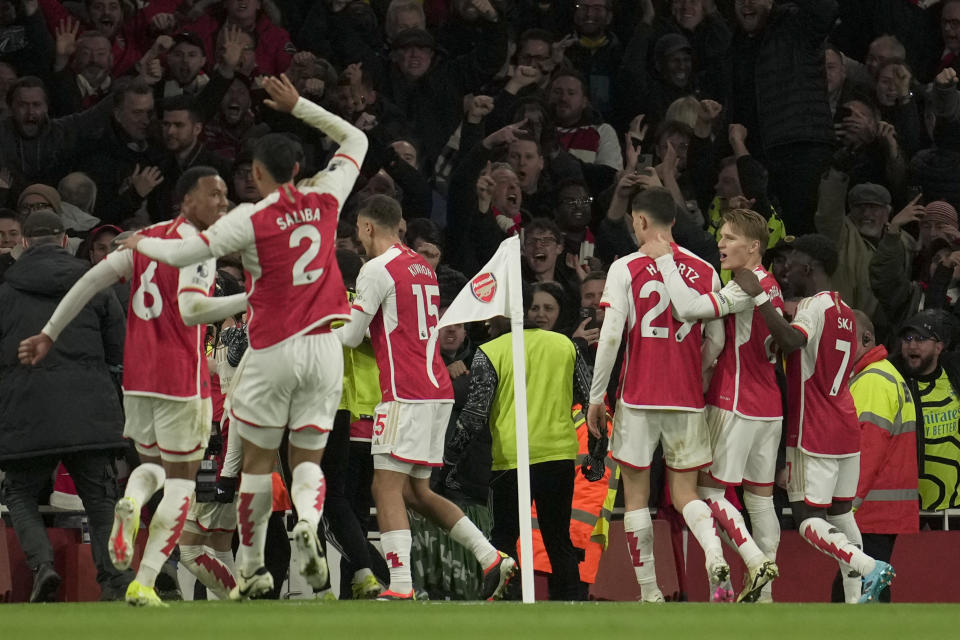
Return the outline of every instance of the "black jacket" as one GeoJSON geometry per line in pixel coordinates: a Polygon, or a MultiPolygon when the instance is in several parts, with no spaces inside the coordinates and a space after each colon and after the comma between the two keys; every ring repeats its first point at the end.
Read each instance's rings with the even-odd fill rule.
{"type": "Polygon", "coordinates": [[[455,58],[445,58],[437,51],[429,69],[422,77],[411,81],[404,77],[396,65],[391,66],[381,87],[381,93],[391,100],[403,114],[412,130],[421,141],[423,150],[421,166],[433,167],[437,157],[463,117],[462,96],[475,92],[499,70],[506,59],[507,51],[506,29],[502,22],[494,23],[484,22],[483,27],[487,37],[483,47],[479,47],[468,54],[455,58]]]}
{"type": "Polygon", "coordinates": [[[724,60],[725,113],[734,118],[743,114],[755,115],[755,122],[742,122],[750,131],[751,150],[759,152],[754,146],[759,143],[766,149],[798,142],[830,143],[835,139],[826,86],[824,66],[824,42],[832,27],[837,11],[837,0],[796,0],[790,3],[774,5],[770,13],[767,25],[761,33],[751,36],[737,29],[724,60]],[[735,73],[736,61],[755,55],[752,78],[735,73]]]}
{"type": "Polygon", "coordinates": [[[20,340],[40,332],[63,296],[90,266],[56,246],[39,246],[27,250],[18,261],[7,270],[5,283],[0,286],[0,463],[48,454],[63,454],[84,450],[123,449],[125,445],[122,436],[123,419],[118,398],[107,365],[121,365],[126,322],[116,296],[109,290],[96,295],[62,333],[47,357],[36,366],[25,366],[18,363],[17,350],[20,340]]]}

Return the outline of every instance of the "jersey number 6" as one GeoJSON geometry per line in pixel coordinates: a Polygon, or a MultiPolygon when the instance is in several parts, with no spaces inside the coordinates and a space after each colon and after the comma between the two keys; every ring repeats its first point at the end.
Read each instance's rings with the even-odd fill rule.
{"type": "Polygon", "coordinates": [[[163,309],[163,302],[158,285],[153,281],[158,265],[157,261],[151,261],[140,277],[140,285],[133,294],[131,304],[134,314],[142,320],[147,321],[160,317],[163,309]],[[149,297],[149,306],[147,303],[149,297]]]}

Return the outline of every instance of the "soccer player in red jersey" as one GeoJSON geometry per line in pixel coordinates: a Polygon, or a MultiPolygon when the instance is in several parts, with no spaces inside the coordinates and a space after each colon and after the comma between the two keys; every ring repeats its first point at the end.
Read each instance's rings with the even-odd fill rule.
{"type": "MultiPolygon", "coordinates": [[[[782,409],[770,345],[770,333],[759,312],[755,312],[755,300],[732,281],[719,291],[702,294],[690,287],[681,275],[669,245],[660,239],[643,244],[641,251],[656,261],[676,313],[684,322],[723,317],[725,341],[706,394],[706,421],[711,441],[713,461],[709,469],[700,473],[698,494],[710,507],[718,524],[722,527],[750,570],[746,585],[738,601],[756,601],[763,594],[770,596],[769,584],[778,574],[775,560],[780,533],[772,496],[781,429],[782,409]],[[724,496],[726,486],[737,486],[743,483],[744,500],[757,536],[756,542],[747,530],[742,516],[724,496]]],[[[744,269],[755,272],[767,297],[776,310],[782,312],[783,302],[778,283],[761,265],[761,258],[768,241],[767,221],[751,210],[738,209],[725,212],[719,247],[722,268],[735,272],[744,269]]],[[[733,594],[727,585],[711,585],[711,596],[714,601],[730,601],[733,594]]]]}
{"type": "MultiPolygon", "coordinates": [[[[208,364],[203,350],[205,334],[203,323],[224,318],[244,306],[242,297],[211,298],[216,271],[214,259],[196,260],[179,270],[130,251],[115,251],[87,272],[68,292],[41,333],[23,341],[18,349],[21,362],[32,364],[42,360],[64,328],[95,293],[125,279],[132,282],[124,354],[123,390],[126,421],[124,435],[134,442],[142,462],[131,474],[123,497],[118,501],[108,549],[113,564],[123,570],[131,565],[141,508],[160,487],[165,492],[150,523],[150,533],[138,571],[126,594],[126,602],[139,606],[163,606],[153,587],[157,575],[182,533],[194,490],[196,474],[212,428],[208,364]]],[[[142,232],[146,237],[195,238],[224,214],[227,208],[226,184],[211,167],[193,167],[180,176],[176,189],[181,205],[180,215],[174,220],[153,225],[142,232]]]]}
{"type": "Polygon", "coordinates": [[[266,78],[263,86],[271,97],[264,103],[276,110],[294,115],[338,143],[340,147],[324,171],[294,185],[302,158],[302,147],[285,135],[271,134],[258,139],[253,152],[252,175],[263,200],[240,206],[197,237],[180,241],[132,236],[125,245],[168,264],[178,265],[239,252],[245,269],[249,348],[238,368],[232,391],[230,421],[242,439],[243,467],[237,510],[240,543],[237,560],[237,585],[231,592],[232,599],[245,599],[271,591],[274,579],[264,566],[266,527],[272,504],[272,470],[285,430],[289,431],[289,457],[292,474],[291,498],[300,518],[293,535],[302,557],[301,573],[316,591],[326,584],[327,568],[317,536],[325,494],[324,478],[319,465],[341,396],[343,357],[341,344],[331,332],[331,322],[350,318],[346,292],[335,258],[338,215],[356,180],[368,147],[365,133],[301,96],[286,76],[266,78]]]}
{"type": "Polygon", "coordinates": [[[479,563],[485,568],[482,594],[485,599],[499,599],[517,568],[513,559],[497,550],[456,505],[433,492],[428,485],[432,468],[442,466],[445,433],[453,406],[453,389],[439,350],[429,349],[436,344],[430,341],[439,319],[439,288],[434,271],[421,256],[401,243],[398,230],[403,217],[399,203],[387,196],[377,195],[370,198],[358,214],[358,236],[369,259],[359,272],[350,322],[335,332],[345,346],[358,346],[369,328],[379,370],[382,399],[376,410],[371,451],[374,457],[373,491],[384,554],[390,571],[390,586],[378,599],[413,599],[410,565],[411,534],[405,508],[410,507],[449,531],[452,538],[474,553],[479,563]]]}
{"type": "Polygon", "coordinates": [[[863,592],[859,602],[873,602],[896,575],[889,564],[872,558],[863,552],[860,533],[851,510],[859,479],[860,431],[858,417],[848,385],[856,348],[856,325],[854,313],[832,289],[830,277],[837,267],[838,259],[834,242],[823,235],[811,234],[797,238],[787,259],[785,280],[802,299],[792,323],[785,320],[768,298],[754,271],[740,270],[734,277],[746,294],[753,296],[774,340],[787,357],[786,367],[788,394],[787,440],[788,497],[801,536],[816,549],[837,560],[845,575],[863,576],[863,592]]]}
{"type": "MultiPolygon", "coordinates": [[[[604,396],[625,327],[626,349],[611,442],[612,457],[620,463],[625,495],[625,527],[629,550],[644,602],[663,602],[664,598],[657,585],[654,567],[652,523],[648,507],[650,466],[658,443],[662,443],[672,501],[705,551],[708,575],[713,583],[721,583],[730,576],[709,506],[697,497],[697,471],[711,464],[711,453],[703,412],[705,408],[701,366],[701,349],[704,344],[700,322],[685,322],[677,319],[670,308],[671,300],[656,262],[639,251],[615,261],[609,270],[601,304],[606,310],[596,358],[587,423],[596,438],[605,424],[604,396]]],[[[671,229],[675,221],[676,206],[668,190],[650,187],[632,198],[630,219],[640,246],[661,236],[668,241],[678,269],[685,283],[699,294],[720,290],[720,280],[711,265],[672,242],[671,229]]],[[[708,347],[705,357],[710,362],[717,356],[723,329],[715,322],[706,325],[708,347]]]]}

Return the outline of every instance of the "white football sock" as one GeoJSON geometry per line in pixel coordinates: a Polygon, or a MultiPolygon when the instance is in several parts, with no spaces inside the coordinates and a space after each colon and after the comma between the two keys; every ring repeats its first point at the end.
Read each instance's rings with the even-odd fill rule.
{"type": "Polygon", "coordinates": [[[810,544],[825,554],[834,558],[840,563],[846,563],[862,576],[871,573],[875,566],[875,561],[864,553],[848,539],[845,534],[822,518],[813,517],[805,520],[801,523],[799,530],[802,537],[810,544]]]}
{"type": "Polygon", "coordinates": [[[465,516],[456,522],[449,532],[450,537],[470,551],[485,570],[492,566],[500,558],[499,553],[476,526],[465,516]]]}
{"type": "MultiPolygon", "coordinates": [[[[773,496],[761,496],[744,490],[743,497],[743,502],[751,521],[752,535],[757,545],[767,558],[775,562],[780,539],[780,524],[776,513],[773,496]]],[[[772,581],[763,586],[760,599],[772,601],[772,581]]]]}
{"type": "Polygon", "coordinates": [[[410,565],[410,554],[412,542],[412,537],[409,529],[400,529],[392,531],[381,533],[381,545],[390,574],[390,581],[389,590],[399,594],[407,594],[413,589],[410,565]]]}
{"type": "Polygon", "coordinates": [[[706,503],[700,500],[693,500],[683,507],[682,515],[688,527],[704,551],[708,564],[712,561],[724,561],[721,541],[717,534],[711,509],[706,503]]]}
{"type": "Polygon", "coordinates": [[[177,478],[167,478],[164,482],[164,494],[152,518],[148,538],[136,578],[144,586],[153,587],[157,575],[177,544],[185,524],[195,486],[195,481],[177,478]]]}
{"type": "MultiPolygon", "coordinates": [[[[862,576],[848,563],[839,561],[845,599],[845,603],[857,603],[862,594],[862,576]]],[[[828,523],[843,533],[852,544],[862,550],[862,537],[852,512],[848,512],[843,514],[835,515],[828,514],[826,519],[828,523]]]]}
{"type": "Polygon", "coordinates": [[[319,465],[311,462],[302,462],[293,469],[290,496],[293,504],[297,511],[299,520],[309,522],[312,528],[316,530],[321,520],[326,491],[324,475],[319,465]]]}
{"type": "Polygon", "coordinates": [[[216,558],[229,570],[231,574],[235,575],[235,564],[233,551],[229,549],[223,551],[211,550],[212,555],[216,558]]]}
{"type": "Polygon", "coordinates": [[[267,524],[272,509],[273,487],[272,474],[256,474],[244,473],[241,478],[239,496],[237,504],[239,544],[236,564],[243,576],[250,577],[260,568],[264,566],[264,549],[267,531],[267,524]]]}
{"type": "Polygon", "coordinates": [[[656,577],[654,557],[654,536],[649,509],[645,508],[624,512],[624,524],[629,554],[634,568],[637,581],[641,588],[642,597],[649,597],[654,592],[659,590],[656,577]]]}
{"type": "Polygon", "coordinates": [[[231,571],[217,558],[212,555],[207,548],[200,545],[180,545],[180,561],[204,586],[222,600],[228,599],[230,590],[235,586],[235,581],[231,571]]]}
{"type": "Polygon", "coordinates": [[[128,478],[124,496],[132,498],[138,508],[142,508],[145,503],[155,494],[164,483],[166,478],[163,466],[151,463],[146,463],[140,465],[133,470],[128,478]]]}
{"type": "Polygon", "coordinates": [[[767,559],[747,530],[746,525],[741,513],[725,498],[725,489],[710,487],[701,487],[697,490],[710,509],[716,523],[731,541],[736,550],[750,570],[755,570],[767,559]]]}

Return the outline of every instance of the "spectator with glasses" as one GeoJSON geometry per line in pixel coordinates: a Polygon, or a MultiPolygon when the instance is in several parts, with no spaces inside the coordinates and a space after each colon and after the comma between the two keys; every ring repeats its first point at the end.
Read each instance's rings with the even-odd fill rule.
{"type": "Polygon", "coordinates": [[[536,218],[524,227],[522,252],[523,258],[521,265],[524,280],[532,283],[543,282],[556,282],[564,289],[564,293],[574,300],[579,291],[579,276],[562,258],[564,251],[564,234],[554,221],[546,218],[536,218]]]}

